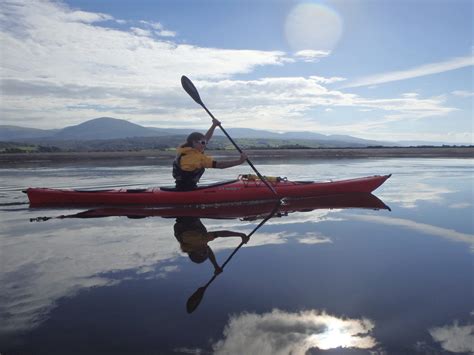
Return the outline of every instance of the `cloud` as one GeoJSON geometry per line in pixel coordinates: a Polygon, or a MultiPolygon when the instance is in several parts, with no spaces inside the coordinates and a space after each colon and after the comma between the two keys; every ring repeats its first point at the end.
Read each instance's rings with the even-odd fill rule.
{"type": "Polygon", "coordinates": [[[138,36],[150,37],[151,36],[151,32],[147,30],[141,29],[142,28],[131,27],[132,32],[138,36]]]}
{"type": "Polygon", "coordinates": [[[444,350],[451,352],[458,353],[474,353],[474,324],[463,325],[459,325],[457,321],[452,325],[447,325],[442,327],[438,327],[430,329],[429,332],[435,341],[439,342],[444,350]]]}
{"type": "Polygon", "coordinates": [[[127,31],[105,26],[104,20],[114,20],[110,15],[78,12],[59,2],[31,2],[9,1],[0,8],[2,27],[1,39],[2,47],[2,115],[7,123],[18,124],[22,119],[35,121],[41,113],[50,123],[50,128],[57,127],[55,122],[75,124],[94,117],[98,111],[90,110],[65,110],[65,107],[109,107],[102,113],[112,116],[122,113],[117,107],[131,108],[140,122],[140,108],[152,115],[150,111],[161,105],[175,104],[166,111],[167,118],[180,114],[179,109],[189,102],[179,86],[179,77],[184,73],[194,78],[219,79],[228,78],[236,74],[251,72],[256,67],[266,65],[281,65],[288,60],[283,52],[275,51],[241,50],[207,48],[161,40],[153,37],[152,33],[162,36],[171,36],[174,32],[164,28],[162,24],[155,22],[140,22],[144,28],[133,27],[127,31]]]}
{"type": "Polygon", "coordinates": [[[407,98],[415,98],[419,97],[419,94],[417,93],[406,93],[402,94],[402,97],[407,98]]]}
{"type": "Polygon", "coordinates": [[[337,77],[332,77],[328,78],[317,76],[310,76],[309,79],[313,80],[318,83],[323,84],[332,84],[338,82],[345,81],[346,79],[347,78],[337,77]]]}
{"type": "Polygon", "coordinates": [[[261,65],[281,65],[284,61],[284,53],[276,51],[241,50],[206,48],[170,42],[148,37],[152,30],[168,37],[174,32],[166,29],[159,23],[145,22],[146,29],[134,27],[129,31],[108,27],[103,23],[99,26],[96,22],[112,18],[111,16],[74,11],[64,4],[53,2],[27,2],[9,1],[2,8],[2,20],[5,24],[2,29],[3,69],[2,75],[4,79],[38,80],[42,79],[58,84],[106,85],[110,87],[157,85],[163,87],[171,85],[178,86],[181,73],[187,73],[196,78],[224,78],[239,73],[246,73],[261,65]]]}
{"type": "Polygon", "coordinates": [[[224,330],[224,339],[217,341],[213,346],[215,354],[265,354],[280,355],[287,354],[302,355],[315,348],[323,350],[343,348],[373,349],[376,345],[376,341],[370,334],[374,328],[374,323],[366,318],[360,319],[341,318],[313,310],[303,311],[296,313],[287,312],[275,309],[271,312],[262,314],[248,313],[232,316],[224,330]]]}
{"type": "Polygon", "coordinates": [[[330,51],[318,50],[302,50],[295,53],[294,56],[306,62],[315,62],[319,61],[320,58],[323,58],[329,56],[331,52],[330,51]]]}
{"type": "Polygon", "coordinates": [[[171,31],[164,28],[164,27],[161,23],[157,22],[143,21],[143,20],[139,22],[153,29],[155,34],[158,36],[165,37],[176,37],[177,35],[176,31],[171,31]]]}
{"type": "Polygon", "coordinates": [[[465,98],[473,97],[474,96],[474,92],[459,90],[455,90],[457,91],[452,91],[452,93],[453,95],[465,98]]]}
{"type": "Polygon", "coordinates": [[[433,63],[423,65],[406,70],[383,73],[360,78],[341,87],[343,88],[349,88],[379,84],[397,81],[410,79],[423,76],[441,73],[474,65],[474,57],[470,54],[469,56],[452,58],[443,62],[433,63]]]}
{"type": "Polygon", "coordinates": [[[366,131],[376,127],[383,127],[394,121],[420,119],[445,115],[454,111],[454,108],[444,106],[445,101],[443,97],[426,98],[416,97],[405,97],[389,99],[373,99],[326,88],[323,83],[338,82],[340,78],[324,78],[312,76],[308,78],[302,77],[277,77],[243,81],[239,80],[204,81],[199,83],[201,97],[213,99],[212,107],[214,112],[224,115],[233,122],[234,126],[243,126],[248,125],[248,118],[252,117],[252,126],[256,128],[271,127],[276,130],[288,131],[292,121],[296,122],[299,130],[305,129],[324,133],[344,130],[353,134],[355,128],[362,131],[366,131]],[[318,119],[314,115],[313,110],[322,107],[333,109],[339,107],[376,110],[380,112],[379,118],[370,122],[366,120],[344,125],[330,124],[326,122],[318,123],[318,119]]]}

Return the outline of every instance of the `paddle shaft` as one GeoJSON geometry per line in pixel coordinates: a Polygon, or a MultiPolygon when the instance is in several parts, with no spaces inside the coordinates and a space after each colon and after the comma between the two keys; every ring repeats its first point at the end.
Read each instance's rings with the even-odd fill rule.
{"type": "MultiPolygon", "coordinates": [[[[279,196],[273,187],[265,178],[265,177],[260,174],[248,157],[247,157],[246,161],[260,179],[272,192],[277,198],[279,196]]],[[[243,152],[233,139],[230,136],[222,126],[220,123],[219,126],[222,131],[231,142],[238,151],[242,154],[243,152]]],[[[216,119],[213,115],[202,102],[200,104],[213,120],[217,120],[216,119]]]]}
{"type": "MultiPolygon", "coordinates": [[[[271,218],[272,218],[275,213],[278,209],[281,203],[278,201],[274,208],[269,215],[262,220],[248,235],[247,237],[249,238],[264,224],[271,218]]],[[[245,243],[242,241],[236,248],[229,256],[224,263],[223,263],[221,268],[223,269],[237,252],[245,243]]],[[[210,280],[204,287],[208,287],[208,285],[219,275],[214,275],[210,280]]]]}

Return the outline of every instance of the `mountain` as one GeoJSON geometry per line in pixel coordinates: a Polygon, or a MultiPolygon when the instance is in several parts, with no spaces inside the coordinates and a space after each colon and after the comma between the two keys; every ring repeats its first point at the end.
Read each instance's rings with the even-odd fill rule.
{"type": "MultiPolygon", "coordinates": [[[[167,138],[171,136],[179,136],[179,141],[183,140],[185,136],[194,130],[203,131],[198,129],[189,128],[181,129],[145,127],[125,120],[107,117],[101,117],[76,125],[54,130],[46,130],[14,126],[0,126],[0,141],[7,142],[18,142],[46,144],[50,145],[55,141],[78,141],[134,139],[134,143],[140,138],[155,138],[160,137],[167,138]]],[[[287,145],[339,147],[390,146],[443,145],[443,143],[435,142],[417,142],[413,141],[393,142],[387,142],[368,140],[346,135],[325,135],[311,132],[299,131],[283,133],[244,128],[230,128],[225,129],[231,137],[236,139],[259,140],[272,140],[270,146],[283,146],[287,145]]],[[[221,130],[217,129],[214,134],[220,138],[224,138],[221,130]]],[[[265,141],[257,142],[264,145],[265,141]]]]}
{"type": "MultiPolygon", "coordinates": [[[[67,127],[60,130],[43,130],[12,126],[0,126],[0,141],[21,141],[38,139],[55,141],[74,140],[101,140],[120,139],[142,137],[160,137],[176,135],[185,136],[194,130],[192,128],[180,129],[145,127],[125,120],[107,117],[102,117],[87,121],[77,125],[67,127]]],[[[328,136],[316,133],[308,132],[287,132],[281,133],[262,130],[243,128],[229,128],[227,131],[231,137],[238,139],[266,139],[292,141],[296,140],[315,141],[323,141],[332,145],[348,145],[349,142],[358,146],[372,144],[374,142],[348,136],[328,136]]],[[[215,131],[215,136],[225,136],[219,129],[215,131]]]]}
{"type": "Polygon", "coordinates": [[[50,137],[60,130],[46,130],[31,128],[22,127],[16,126],[0,125],[0,141],[5,141],[26,139],[33,138],[41,138],[50,137]]]}
{"type": "Polygon", "coordinates": [[[139,125],[124,120],[107,117],[102,117],[87,121],[78,125],[66,127],[54,134],[51,138],[59,140],[65,140],[74,139],[83,140],[106,139],[114,139],[132,137],[148,137],[157,135],[154,131],[139,125]]]}

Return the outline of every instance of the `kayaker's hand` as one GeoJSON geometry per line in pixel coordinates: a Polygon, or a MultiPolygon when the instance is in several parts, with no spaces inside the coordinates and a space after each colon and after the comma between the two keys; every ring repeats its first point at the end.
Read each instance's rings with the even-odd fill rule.
{"type": "Polygon", "coordinates": [[[244,235],[241,236],[242,240],[243,243],[246,244],[247,244],[250,238],[250,237],[244,234],[244,235]]]}
{"type": "Polygon", "coordinates": [[[246,162],[245,161],[249,158],[248,157],[245,153],[242,152],[240,156],[240,163],[246,162]]]}
{"type": "Polygon", "coordinates": [[[214,275],[217,275],[223,272],[223,269],[220,267],[216,267],[214,273],[214,275]]]}
{"type": "Polygon", "coordinates": [[[222,123],[218,120],[214,118],[213,119],[212,123],[214,127],[215,126],[220,126],[221,124],[222,123]]]}

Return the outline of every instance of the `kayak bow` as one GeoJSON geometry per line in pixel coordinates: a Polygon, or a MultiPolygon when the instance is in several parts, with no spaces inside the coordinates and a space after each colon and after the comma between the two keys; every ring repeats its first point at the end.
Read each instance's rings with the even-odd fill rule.
{"type": "MultiPolygon", "coordinates": [[[[200,187],[191,191],[177,191],[176,189],[167,187],[143,189],[115,189],[90,191],[90,190],[55,189],[45,188],[29,188],[24,191],[28,196],[31,207],[52,206],[113,206],[124,205],[182,206],[186,205],[269,200],[274,199],[274,195],[259,179],[251,180],[240,177],[239,179],[200,187]]],[[[324,182],[302,181],[290,181],[283,179],[269,182],[273,187],[280,198],[297,198],[350,193],[371,193],[386,181],[391,175],[377,176],[373,176],[344,180],[324,182]]]]}

